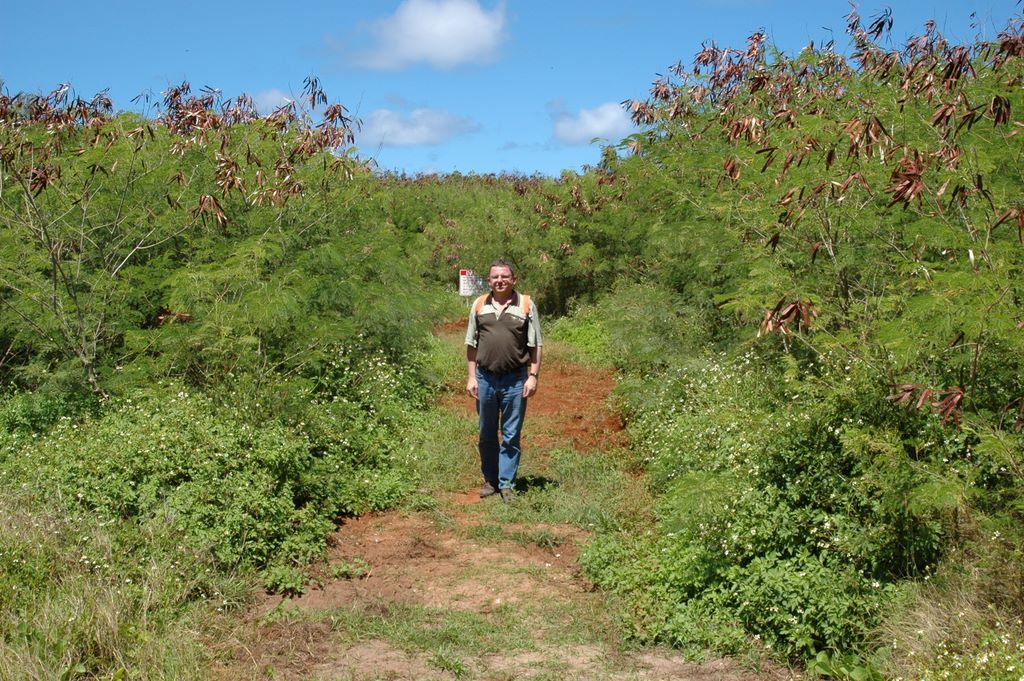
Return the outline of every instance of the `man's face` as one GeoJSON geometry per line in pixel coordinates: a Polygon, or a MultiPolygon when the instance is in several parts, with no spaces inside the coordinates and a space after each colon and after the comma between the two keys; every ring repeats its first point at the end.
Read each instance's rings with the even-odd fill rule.
{"type": "Polygon", "coordinates": [[[491,290],[499,294],[502,294],[511,290],[516,285],[516,278],[508,266],[495,266],[490,269],[488,280],[491,290]]]}

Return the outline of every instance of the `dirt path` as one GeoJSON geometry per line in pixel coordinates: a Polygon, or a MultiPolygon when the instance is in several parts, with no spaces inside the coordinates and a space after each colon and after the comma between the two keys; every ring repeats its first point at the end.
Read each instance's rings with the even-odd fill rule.
{"type": "Polygon", "coordinates": [[[344,523],[334,535],[328,561],[319,570],[319,583],[298,598],[264,597],[248,614],[216,672],[222,679],[539,679],[766,679],[725,660],[693,665],[671,650],[624,651],[607,602],[582,576],[576,561],[587,531],[543,509],[543,494],[567,494],[557,462],[569,456],[603,457],[622,444],[621,426],[605,405],[614,380],[611,374],[563,361],[554,353],[544,368],[540,393],[530,400],[524,444],[524,492],[514,505],[479,498],[471,401],[453,393],[443,400],[444,408],[464,415],[463,427],[446,445],[467,454],[454,479],[419,509],[364,516],[344,523]]]}

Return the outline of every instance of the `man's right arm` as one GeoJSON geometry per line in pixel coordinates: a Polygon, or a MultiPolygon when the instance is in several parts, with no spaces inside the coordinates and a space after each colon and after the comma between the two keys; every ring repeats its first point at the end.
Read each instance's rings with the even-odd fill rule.
{"type": "Polygon", "coordinates": [[[467,363],[467,383],[466,388],[467,394],[476,399],[478,396],[478,386],[476,377],[477,337],[477,323],[475,311],[471,311],[469,317],[465,339],[467,363]]]}
{"type": "Polygon", "coordinates": [[[476,364],[477,348],[471,345],[467,345],[467,373],[468,373],[466,390],[469,395],[475,399],[478,397],[478,385],[476,375],[476,364]]]}

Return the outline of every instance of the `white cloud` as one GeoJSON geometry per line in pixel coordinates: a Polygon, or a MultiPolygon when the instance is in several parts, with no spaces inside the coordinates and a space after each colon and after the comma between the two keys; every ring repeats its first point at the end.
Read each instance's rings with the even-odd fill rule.
{"type": "Polygon", "coordinates": [[[423,61],[438,69],[449,69],[464,63],[493,61],[498,46],[503,39],[506,20],[504,0],[489,12],[483,9],[476,0],[405,0],[393,15],[373,23],[370,28],[376,39],[375,48],[355,59],[359,64],[374,69],[397,70],[423,61]]]}
{"type": "Polygon", "coordinates": [[[618,103],[608,102],[593,108],[580,110],[576,115],[557,110],[553,113],[554,121],[554,136],[557,141],[567,144],[589,144],[593,138],[604,138],[614,142],[631,133],[633,128],[629,115],[618,103]]]}
{"type": "Polygon", "coordinates": [[[362,128],[358,135],[359,142],[364,151],[369,151],[378,146],[395,146],[436,145],[447,141],[457,136],[477,130],[477,125],[470,119],[456,116],[446,111],[422,107],[413,110],[406,114],[386,109],[375,110],[363,118],[362,128]]]}
{"type": "Polygon", "coordinates": [[[258,112],[263,115],[271,113],[275,110],[293,100],[282,91],[275,88],[271,88],[259,92],[252,96],[258,112]]]}

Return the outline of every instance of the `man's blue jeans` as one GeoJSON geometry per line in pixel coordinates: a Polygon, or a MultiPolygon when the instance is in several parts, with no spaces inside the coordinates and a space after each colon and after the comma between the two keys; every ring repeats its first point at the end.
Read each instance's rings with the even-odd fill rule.
{"type": "Polygon", "coordinates": [[[527,402],[523,394],[523,388],[528,375],[528,366],[506,374],[497,374],[478,368],[476,374],[478,384],[479,446],[482,473],[485,480],[498,483],[498,489],[513,488],[521,453],[520,440],[527,402]],[[498,437],[499,426],[501,433],[501,442],[498,437]]]}

